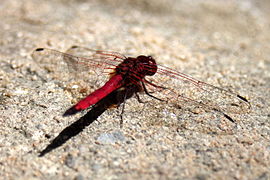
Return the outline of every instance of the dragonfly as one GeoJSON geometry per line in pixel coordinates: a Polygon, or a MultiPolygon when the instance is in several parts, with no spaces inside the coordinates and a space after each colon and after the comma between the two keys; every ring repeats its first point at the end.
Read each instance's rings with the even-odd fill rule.
{"type": "MultiPolygon", "coordinates": [[[[53,49],[45,48],[38,48],[33,51],[32,58],[48,73],[56,74],[56,77],[60,75],[65,78],[69,77],[71,73],[75,75],[77,79],[84,79],[84,81],[88,81],[89,85],[98,84],[97,90],[94,91],[67,110],[63,115],[66,116],[72,115],[84,110],[94,105],[113,92],[123,89],[132,87],[136,89],[134,92],[139,102],[144,102],[140,99],[142,95],[151,98],[147,102],[151,104],[163,104],[177,109],[184,109],[192,112],[192,109],[202,109],[202,113],[206,112],[220,116],[232,123],[237,122],[230,114],[239,114],[248,112],[251,106],[247,98],[232,91],[202,81],[168,67],[156,63],[156,60],[152,56],[140,55],[136,57],[127,57],[120,53],[111,51],[93,50],[88,48],[77,46],[73,46],[65,52],[61,52],[53,49]],[[91,79],[96,79],[96,81],[89,81],[91,79]]],[[[121,115],[121,125],[123,122],[122,117],[124,110],[124,104],[121,115]]],[[[196,111],[194,114],[198,114],[196,111]]]]}

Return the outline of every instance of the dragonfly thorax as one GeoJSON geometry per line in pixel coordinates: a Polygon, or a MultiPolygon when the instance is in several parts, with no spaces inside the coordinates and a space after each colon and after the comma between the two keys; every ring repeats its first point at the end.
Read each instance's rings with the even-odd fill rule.
{"type": "Polygon", "coordinates": [[[136,81],[140,81],[141,80],[146,76],[150,76],[154,75],[157,71],[157,65],[154,59],[150,56],[145,56],[141,55],[136,58],[129,57],[125,59],[122,63],[117,66],[115,70],[116,74],[121,74],[126,77],[123,79],[131,79],[136,81]]]}

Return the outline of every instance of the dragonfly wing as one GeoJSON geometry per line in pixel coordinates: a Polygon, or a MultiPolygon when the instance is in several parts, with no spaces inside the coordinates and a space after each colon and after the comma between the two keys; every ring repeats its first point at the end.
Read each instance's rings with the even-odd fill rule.
{"type": "MultiPolygon", "coordinates": [[[[247,99],[231,91],[212,85],[196,79],[183,73],[179,72],[163,66],[159,66],[157,73],[153,76],[148,79],[153,83],[162,88],[158,88],[150,85],[147,86],[151,89],[157,89],[157,93],[162,92],[162,93],[167,92],[165,99],[168,101],[176,103],[183,101],[187,101],[191,103],[197,104],[201,106],[207,106],[216,110],[223,111],[229,113],[244,113],[250,111],[250,104],[247,99]],[[172,100],[171,96],[175,97],[172,100]]],[[[156,90],[153,90],[153,94],[154,94],[156,90]]]]}
{"type": "MultiPolygon", "coordinates": [[[[217,87],[198,80],[192,77],[182,73],[166,67],[159,65],[157,73],[153,76],[146,77],[145,79],[148,91],[154,96],[160,98],[164,100],[163,102],[169,110],[168,105],[175,107],[184,111],[178,116],[183,118],[188,111],[191,115],[195,113],[198,119],[202,114],[215,115],[217,120],[225,119],[227,122],[232,123],[231,125],[234,129],[236,120],[234,115],[247,113],[250,109],[250,104],[247,99],[235,93],[228,90],[217,87]]],[[[206,115],[203,119],[207,119],[212,121],[208,121],[208,127],[215,127],[220,126],[221,121],[216,122],[216,126],[212,126],[215,124],[214,118],[209,118],[208,119],[206,115]]],[[[210,129],[206,130],[209,131],[214,132],[217,130],[210,129]]],[[[207,124],[206,122],[202,122],[207,124]]]]}
{"type": "MultiPolygon", "coordinates": [[[[56,50],[44,48],[39,48],[33,51],[32,57],[35,61],[40,66],[39,71],[43,72],[42,77],[47,81],[56,80],[66,88],[69,89],[73,89],[74,85],[79,85],[79,91],[87,93],[95,89],[100,87],[106,83],[110,77],[110,73],[112,73],[117,65],[123,61],[124,57],[119,54],[111,52],[99,51],[74,46],[69,49],[64,53],[56,50]],[[88,91],[89,87],[93,89],[89,90],[88,91]]],[[[74,93],[78,93],[75,90],[74,93]]]]}
{"type": "Polygon", "coordinates": [[[96,59],[103,59],[103,61],[108,61],[106,62],[111,63],[111,60],[115,61],[118,64],[114,64],[117,65],[123,61],[123,60],[127,58],[123,55],[117,52],[109,51],[96,50],[85,47],[77,46],[72,46],[65,52],[71,54],[72,54],[77,56],[89,58],[90,57],[96,59]]]}
{"type": "Polygon", "coordinates": [[[124,57],[119,54],[111,52],[100,51],[88,49],[84,48],[84,49],[77,46],[74,46],[69,49],[65,53],[51,49],[43,48],[39,48],[35,50],[32,54],[33,59],[44,69],[50,74],[54,74],[55,78],[59,77],[58,78],[65,81],[71,79],[84,79],[86,82],[91,76],[102,77],[100,76],[107,77],[103,79],[108,79],[108,74],[114,70],[115,66],[122,62],[124,57]]]}

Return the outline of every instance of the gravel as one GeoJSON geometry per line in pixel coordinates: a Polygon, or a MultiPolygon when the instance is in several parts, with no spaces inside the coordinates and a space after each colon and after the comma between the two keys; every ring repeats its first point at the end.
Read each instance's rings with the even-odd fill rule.
{"type": "Polygon", "coordinates": [[[26,1],[15,0],[0,2],[0,133],[0,179],[210,179],[270,179],[270,60],[270,28],[269,1],[240,0],[236,1],[194,0],[140,0],[136,1],[104,0],[66,0],[44,1],[32,0],[26,1]],[[125,108],[123,128],[120,127],[120,119],[121,107],[97,111],[91,117],[87,111],[68,117],[62,117],[62,114],[78,100],[97,88],[92,84],[84,84],[82,80],[76,84],[67,84],[57,77],[53,77],[30,57],[34,48],[45,47],[63,51],[74,45],[78,45],[95,49],[113,50],[128,55],[136,56],[140,54],[153,55],[159,63],[188,74],[207,82],[238,92],[250,101],[252,108],[249,112],[240,112],[236,117],[236,125],[226,121],[215,128],[211,114],[202,114],[195,109],[184,112],[183,107],[167,107],[154,100],[150,103],[138,103],[136,98],[127,99],[125,108]]]}

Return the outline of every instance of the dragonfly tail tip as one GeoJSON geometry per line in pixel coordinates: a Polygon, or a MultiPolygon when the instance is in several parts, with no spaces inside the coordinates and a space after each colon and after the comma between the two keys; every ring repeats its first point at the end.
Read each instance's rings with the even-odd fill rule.
{"type": "Polygon", "coordinates": [[[73,107],[72,107],[66,111],[63,115],[63,117],[65,117],[76,114],[78,112],[80,112],[78,110],[73,107]]]}

